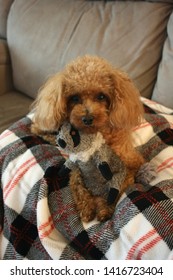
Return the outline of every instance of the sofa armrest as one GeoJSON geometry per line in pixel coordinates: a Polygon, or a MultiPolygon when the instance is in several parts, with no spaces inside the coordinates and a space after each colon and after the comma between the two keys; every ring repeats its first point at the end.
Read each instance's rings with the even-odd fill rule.
{"type": "Polygon", "coordinates": [[[12,77],[12,73],[10,57],[8,50],[8,48],[6,40],[2,39],[0,39],[0,95],[1,95],[13,89],[12,77]]]}

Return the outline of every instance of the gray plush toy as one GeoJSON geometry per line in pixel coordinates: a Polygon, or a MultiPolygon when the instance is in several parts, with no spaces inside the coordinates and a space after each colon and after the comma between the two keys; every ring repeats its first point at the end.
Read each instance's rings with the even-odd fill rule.
{"type": "Polygon", "coordinates": [[[76,129],[69,123],[65,122],[61,127],[57,136],[57,144],[62,153],[66,153],[69,157],[66,161],[61,172],[68,173],[76,168],[76,167],[80,169],[85,186],[93,195],[100,196],[106,199],[109,205],[115,202],[115,201],[118,196],[120,187],[124,181],[126,176],[126,169],[124,164],[121,160],[110,148],[105,142],[102,136],[99,132],[95,134],[88,134],[80,132],[76,129]]]}

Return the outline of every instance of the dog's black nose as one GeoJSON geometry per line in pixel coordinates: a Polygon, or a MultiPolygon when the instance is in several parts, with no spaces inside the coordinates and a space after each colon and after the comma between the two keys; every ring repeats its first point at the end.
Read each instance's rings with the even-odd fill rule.
{"type": "Polygon", "coordinates": [[[94,119],[93,116],[89,115],[87,116],[83,116],[82,118],[82,122],[86,125],[88,126],[92,125],[94,119]]]}

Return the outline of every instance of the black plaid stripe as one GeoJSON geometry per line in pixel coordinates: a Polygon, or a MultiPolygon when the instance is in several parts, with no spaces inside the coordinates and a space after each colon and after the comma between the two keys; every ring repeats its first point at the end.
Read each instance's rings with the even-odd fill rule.
{"type": "Polygon", "coordinates": [[[145,113],[148,114],[156,114],[156,113],[153,109],[149,107],[145,104],[143,104],[145,113]]]}
{"type": "Polygon", "coordinates": [[[158,115],[154,114],[145,114],[145,119],[150,123],[153,128],[153,131],[156,133],[160,132],[168,128],[170,128],[170,125],[168,121],[164,116],[157,114],[158,115]]]}
{"type": "Polygon", "coordinates": [[[1,151],[0,164],[3,164],[3,169],[0,169],[0,177],[3,170],[4,169],[5,170],[9,162],[12,162],[14,159],[23,154],[29,150],[31,150],[36,159],[41,166],[43,166],[45,162],[51,159],[51,158],[55,158],[55,154],[56,155],[60,158],[60,154],[57,148],[52,146],[46,141],[40,137],[32,135],[29,135],[30,131],[30,120],[26,118],[25,120],[25,118],[13,125],[11,131],[16,134],[19,138],[12,143],[4,147],[1,151]],[[6,159],[5,161],[3,160],[6,159]]]}
{"type": "Polygon", "coordinates": [[[30,118],[26,117],[20,120],[12,125],[9,129],[27,146],[25,147],[29,149],[37,145],[45,144],[49,144],[50,143],[41,137],[35,135],[31,133],[31,122],[30,118]]]}
{"type": "Polygon", "coordinates": [[[133,192],[128,195],[128,196],[132,201],[133,203],[146,218],[153,226],[158,233],[167,244],[171,251],[172,249],[173,251],[173,203],[169,197],[169,188],[172,189],[173,187],[173,181],[171,180],[170,180],[166,188],[165,187],[165,181],[163,185],[167,190],[168,195],[167,195],[162,191],[160,187],[153,187],[146,192],[133,191],[133,192]]]}
{"type": "Polygon", "coordinates": [[[17,137],[22,138],[20,137],[25,137],[26,135],[30,135],[31,133],[31,129],[30,131],[31,125],[31,119],[27,117],[25,117],[16,122],[11,126],[10,126],[9,130],[13,132],[17,137]]]}
{"type": "Polygon", "coordinates": [[[91,259],[96,260],[101,260],[104,256],[104,254],[93,244],[89,238],[89,237],[86,231],[83,231],[77,235],[70,244],[70,246],[71,246],[77,251],[87,260],[91,259]]]}
{"type": "Polygon", "coordinates": [[[152,188],[145,192],[135,191],[131,192],[128,196],[131,200],[136,206],[140,211],[141,212],[142,212],[147,208],[153,205],[154,204],[164,200],[168,199],[168,198],[159,188],[153,187],[152,188]]]}
{"type": "Polygon", "coordinates": [[[59,172],[64,163],[64,160],[62,160],[58,165],[52,166],[48,168],[45,172],[45,173],[44,177],[47,183],[48,187],[48,195],[50,195],[52,191],[53,192],[57,190],[63,189],[63,188],[67,187],[67,186],[69,182],[69,172],[68,174],[64,174],[61,176],[58,175],[59,172]]]}
{"type": "Polygon", "coordinates": [[[153,130],[162,141],[164,143],[167,145],[173,145],[173,129],[170,128],[170,125],[166,118],[161,115],[154,115],[151,114],[147,115],[146,113],[146,120],[152,125],[153,129],[153,130]]]}
{"type": "Polygon", "coordinates": [[[26,256],[31,247],[34,242],[34,240],[38,237],[37,226],[33,224],[20,215],[18,215],[14,221],[12,223],[10,227],[11,234],[10,235],[9,241],[13,244],[13,246],[17,252],[21,255],[26,256]]]}
{"type": "Polygon", "coordinates": [[[46,141],[42,138],[37,136],[29,136],[31,135],[23,137],[21,139],[24,144],[25,144],[27,149],[31,149],[31,148],[36,146],[39,145],[48,144],[50,143],[46,141]]]}
{"type": "Polygon", "coordinates": [[[167,119],[162,115],[156,114],[156,112],[147,106],[145,104],[145,111],[148,113],[144,115],[146,119],[151,125],[155,134],[149,141],[140,147],[138,147],[139,149],[147,160],[150,160],[157,155],[163,150],[167,148],[167,146],[172,146],[173,144],[173,131],[170,127],[170,125],[167,119]]]}
{"type": "Polygon", "coordinates": [[[144,158],[148,161],[152,160],[155,157],[162,151],[166,148],[167,148],[167,145],[156,135],[150,139],[146,144],[141,145],[138,149],[142,154],[144,158]]]}
{"type": "Polygon", "coordinates": [[[23,208],[21,215],[14,210],[5,206],[4,209],[4,218],[5,216],[4,223],[3,234],[6,239],[9,240],[4,254],[3,259],[23,259],[23,257],[30,259],[51,259],[50,255],[48,254],[38,236],[37,231],[37,224],[36,217],[37,207],[36,209],[37,203],[37,199],[38,195],[34,186],[33,190],[33,194],[31,196],[31,192],[27,197],[27,201],[28,200],[23,208]],[[32,207],[32,212],[30,211],[32,207]]]}
{"type": "Polygon", "coordinates": [[[161,140],[167,145],[173,145],[173,130],[169,128],[168,129],[164,129],[166,130],[160,132],[159,134],[158,132],[158,138],[159,136],[161,140]]]}

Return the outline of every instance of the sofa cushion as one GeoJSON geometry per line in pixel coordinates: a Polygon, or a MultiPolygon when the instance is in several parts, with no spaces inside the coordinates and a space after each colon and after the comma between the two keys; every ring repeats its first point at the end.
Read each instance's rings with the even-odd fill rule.
{"type": "Polygon", "coordinates": [[[6,40],[2,39],[0,39],[0,65],[5,64],[11,63],[10,62],[10,58],[9,54],[6,40]]]}
{"type": "Polygon", "coordinates": [[[30,0],[26,1],[20,0],[16,0],[11,8],[8,21],[8,29],[7,36],[12,60],[14,84],[17,89],[34,98],[39,88],[49,76],[62,69],[66,63],[77,56],[86,54],[87,53],[102,56],[110,61],[117,67],[127,71],[134,80],[144,96],[150,97],[156,78],[162,47],[165,37],[165,32],[168,18],[170,13],[171,5],[159,3],[112,1],[90,1],[30,0]]]}
{"type": "Polygon", "coordinates": [[[29,111],[30,106],[33,101],[34,100],[24,95],[14,91],[12,93],[12,91],[0,96],[0,133],[4,131],[10,125],[26,115],[29,111]]]}
{"type": "Polygon", "coordinates": [[[162,104],[171,108],[173,108],[173,13],[172,13],[169,20],[168,25],[168,36],[165,42],[163,51],[162,60],[160,64],[158,74],[158,78],[154,90],[152,99],[162,104]]]}
{"type": "Polygon", "coordinates": [[[14,0],[0,0],[0,37],[2,38],[6,38],[7,21],[8,14],[12,3],[13,3],[14,0]]]}
{"type": "Polygon", "coordinates": [[[9,55],[7,43],[5,39],[0,39],[0,95],[1,95],[8,91],[12,89],[12,81],[11,66],[10,57],[9,55]]]}

